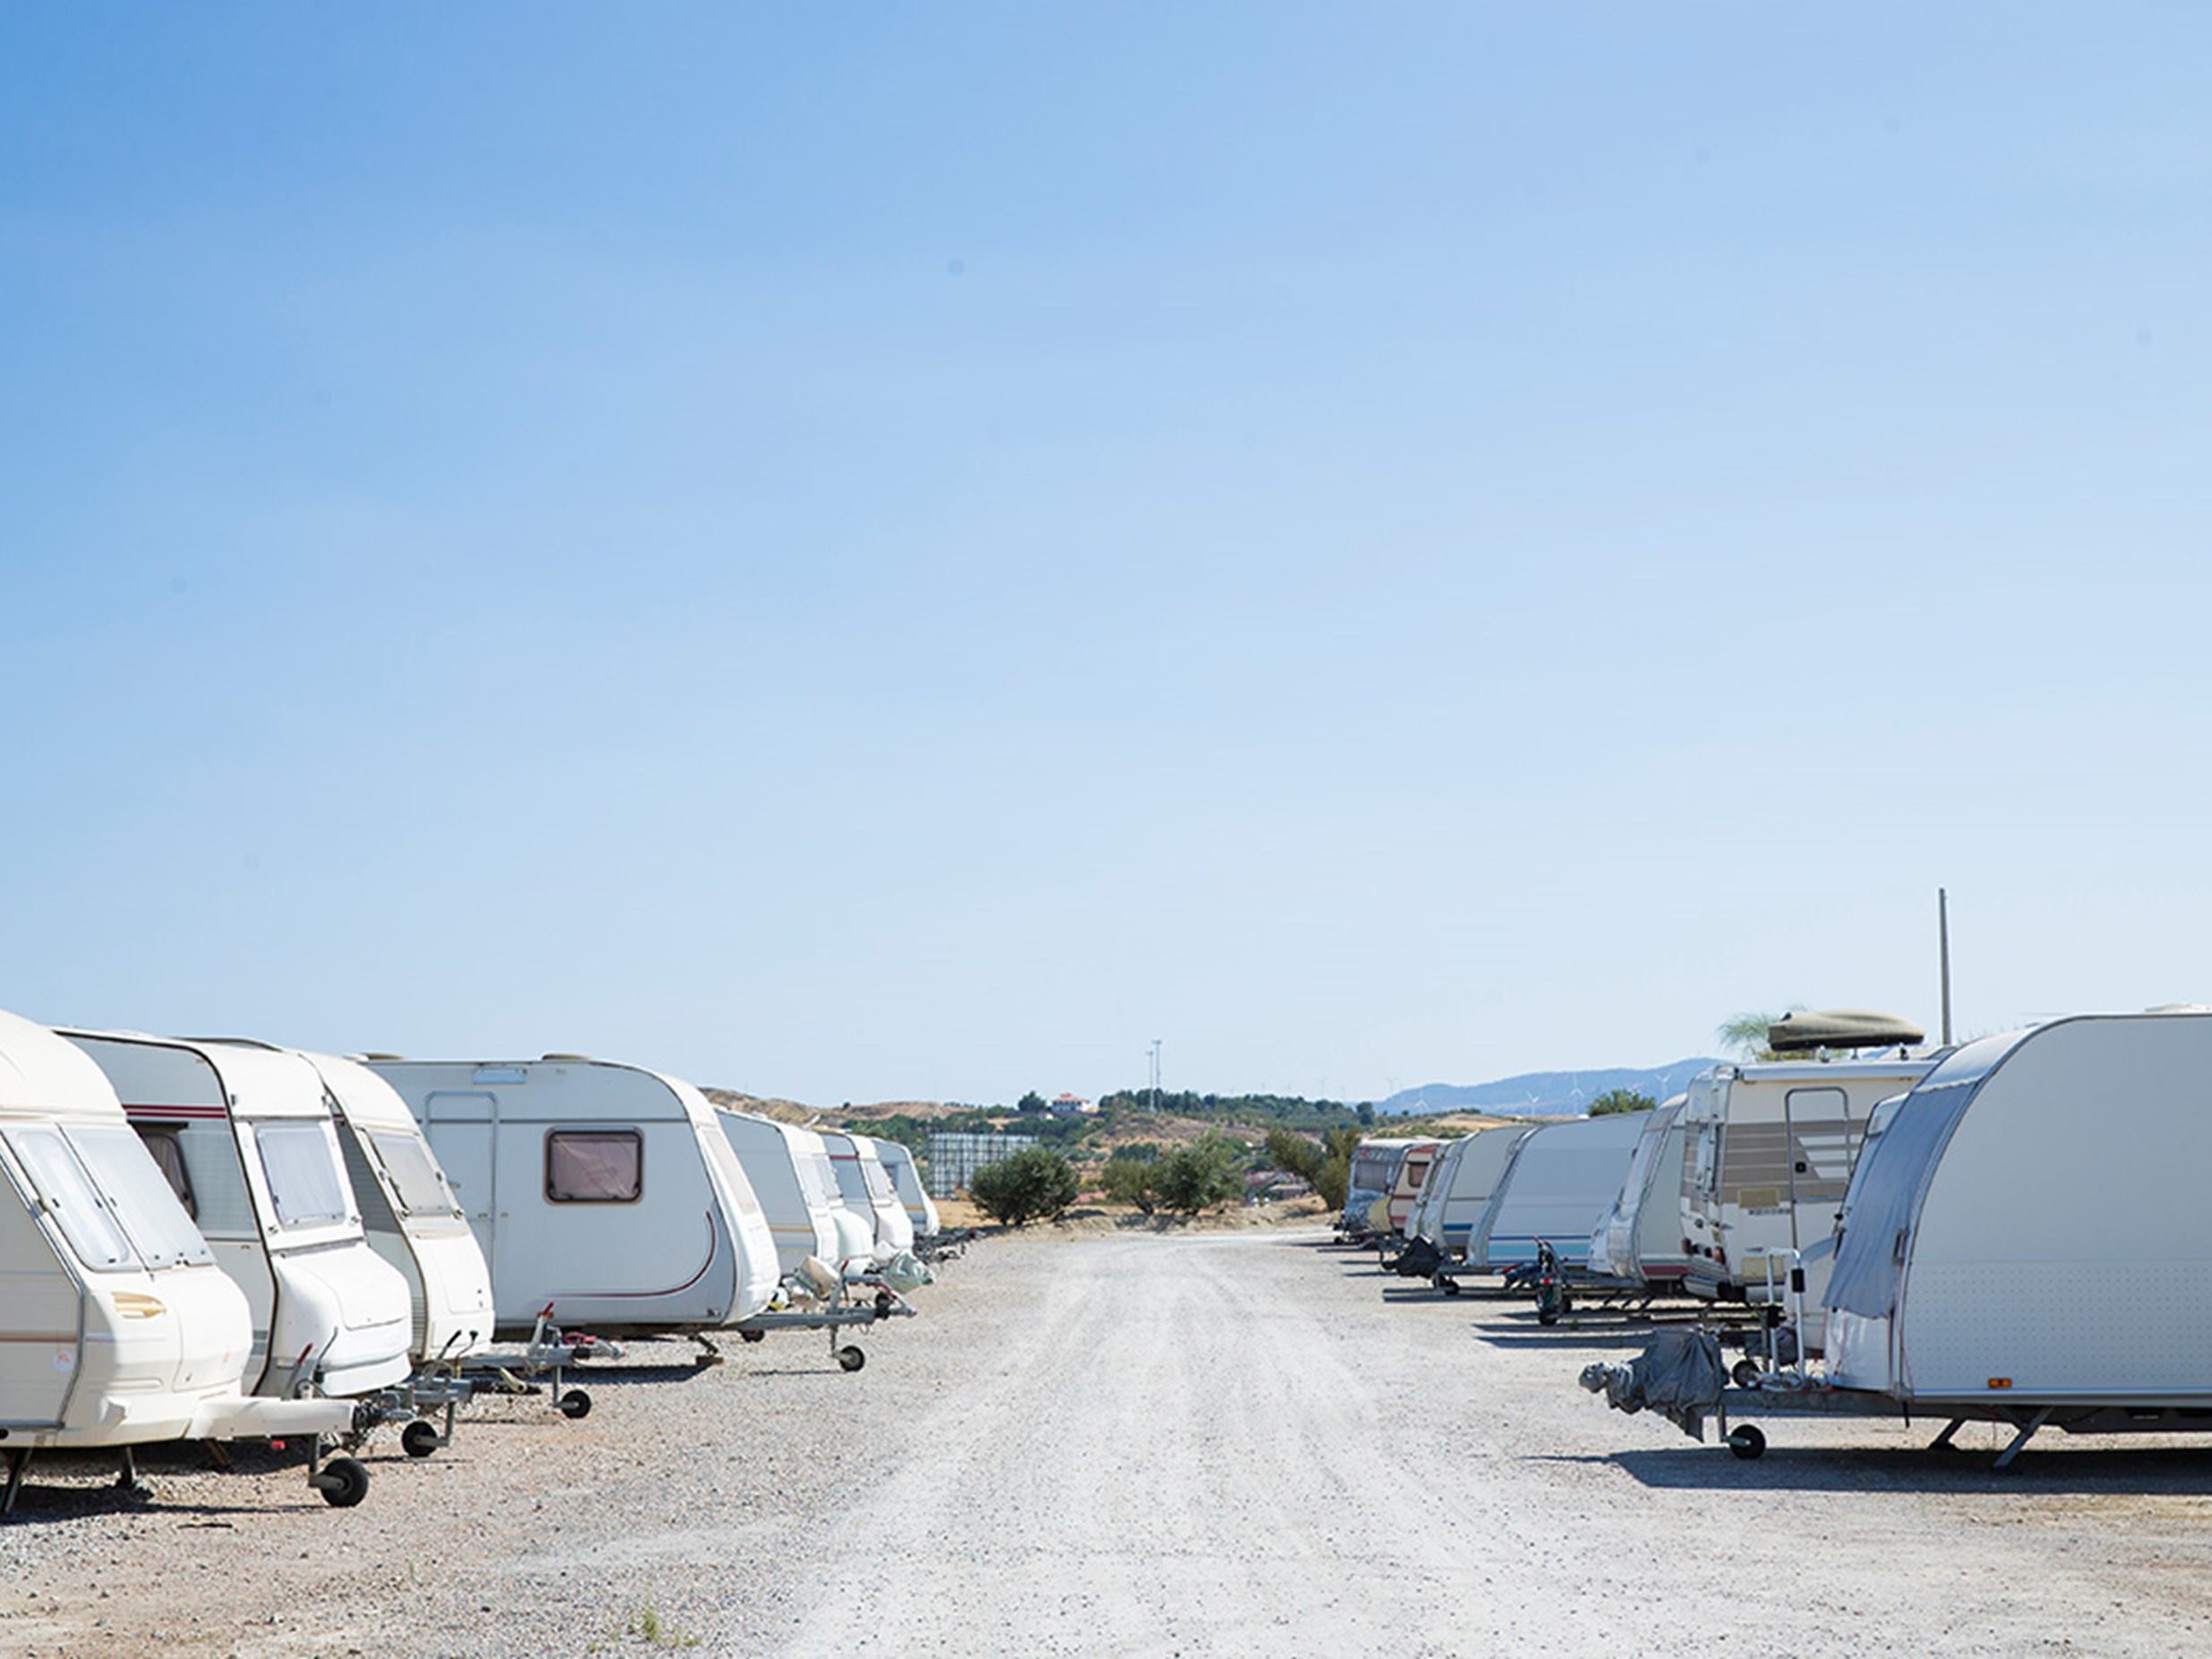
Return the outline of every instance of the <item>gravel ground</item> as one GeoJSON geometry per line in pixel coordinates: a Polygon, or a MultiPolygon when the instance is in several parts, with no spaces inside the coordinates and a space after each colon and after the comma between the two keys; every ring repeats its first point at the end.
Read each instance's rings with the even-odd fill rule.
{"type": "Polygon", "coordinates": [[[1577,1330],[1542,1331],[1522,1304],[1434,1296],[1308,1236],[1259,1233],[987,1242],[917,1298],[924,1317],[866,1336],[871,1364],[853,1378],[834,1371],[819,1338],[782,1337],[684,1382],[599,1382],[593,1415],[570,1424],[521,1401],[480,1405],[458,1445],[421,1465],[385,1451],[361,1509],[328,1511],[287,1467],[212,1475],[181,1457],[149,1467],[160,1501],[125,1510],[98,1489],[96,1466],[49,1465],[0,1539],[0,1652],[482,1655],[643,1651],[655,1645],[733,1654],[1446,1654],[1582,1645],[1628,1653],[2207,1653],[2212,1642],[2212,1452],[2184,1441],[2040,1440],[2011,1474],[1916,1449],[1933,1426],[1774,1423],[1767,1457],[1745,1464],[1650,1417],[1622,1418],[1573,1386],[1582,1363],[1641,1339],[1595,1318],[1577,1330]]]}

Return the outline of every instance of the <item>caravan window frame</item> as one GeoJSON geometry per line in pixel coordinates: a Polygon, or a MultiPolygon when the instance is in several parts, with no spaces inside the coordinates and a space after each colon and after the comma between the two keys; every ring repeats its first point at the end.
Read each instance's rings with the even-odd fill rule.
{"type": "Polygon", "coordinates": [[[569,1127],[547,1130],[543,1143],[543,1191],[547,1202],[555,1204],[619,1205],[641,1203],[645,1174],[642,1130],[633,1127],[611,1126],[600,1128],[569,1127]],[[561,1193],[554,1189],[553,1154],[555,1142],[567,1139],[609,1141],[626,1140],[635,1150],[635,1165],[631,1190],[627,1196],[583,1196],[561,1193]]]}

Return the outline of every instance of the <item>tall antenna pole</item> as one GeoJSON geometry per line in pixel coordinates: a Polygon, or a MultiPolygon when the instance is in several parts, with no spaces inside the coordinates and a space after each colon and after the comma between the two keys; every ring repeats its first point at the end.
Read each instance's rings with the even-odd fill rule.
{"type": "Polygon", "coordinates": [[[1151,1044],[1151,1111],[1156,1114],[1159,1109],[1161,1076],[1160,1053],[1162,1044],[1160,1039],[1154,1038],[1151,1044]]]}
{"type": "Polygon", "coordinates": [[[1948,923],[1947,891],[1939,886],[1939,939],[1941,974],[1942,1038],[1944,1046],[1949,1047],[1953,1042],[1951,982],[1948,923]]]}

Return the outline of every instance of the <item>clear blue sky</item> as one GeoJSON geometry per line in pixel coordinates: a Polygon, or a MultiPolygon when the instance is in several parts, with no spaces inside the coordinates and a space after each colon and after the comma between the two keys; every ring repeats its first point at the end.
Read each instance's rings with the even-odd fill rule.
{"type": "Polygon", "coordinates": [[[1318,6],[9,7],[0,23],[0,1004],[41,1019],[438,1054],[581,1049],[812,1101],[1099,1090],[1138,1080],[1160,1036],[1170,1086],[1365,1096],[1421,1081],[1677,1058],[1746,1006],[1875,1004],[1934,1020],[1933,888],[1952,889],[1962,1029],[2060,1010],[2212,998],[2212,881],[2205,875],[2212,399],[2212,17],[2198,7],[1318,6]]]}

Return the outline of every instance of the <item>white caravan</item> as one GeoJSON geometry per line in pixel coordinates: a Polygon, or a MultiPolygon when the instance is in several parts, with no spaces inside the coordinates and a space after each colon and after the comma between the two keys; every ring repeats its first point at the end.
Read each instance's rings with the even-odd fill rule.
{"type": "Polygon", "coordinates": [[[1682,1119],[1686,1096],[1676,1096],[1644,1118],[1642,1130],[1619,1192],[1591,1234],[1588,1262],[1591,1275],[1659,1292],[1677,1288],[1686,1270],[1688,1259],[1683,1233],[1680,1199],[1687,1129],[1682,1119]]]}
{"type": "Polygon", "coordinates": [[[1377,1231],[1387,1236],[1410,1237],[1410,1216],[1443,1142],[1433,1139],[1423,1139],[1410,1145],[1399,1162],[1385,1197],[1370,1208],[1370,1217],[1377,1231]]]}
{"type": "Polygon", "coordinates": [[[1850,1191],[1825,1300],[1830,1323],[1827,1380],[1837,1388],[1880,1393],[1921,1414],[1998,1417],[2024,1431],[2011,1450],[2045,1423],[2071,1431],[2205,1430],[2212,1404],[2212,1246],[2201,1221],[2204,1170],[2212,1166],[2212,1015],[2165,1013],[2073,1018],[1969,1044],[1949,1055],[1888,1116],[1850,1191]]]}
{"type": "Polygon", "coordinates": [[[346,1170],[322,1077],[297,1053],[229,1043],[161,1038],[135,1034],[64,1030],[109,1079],[129,1120],[222,1268],[244,1294],[253,1318],[253,1350],[244,1375],[250,1392],[291,1396],[310,1386],[329,1396],[365,1396],[403,1382],[413,1370],[407,1284],[370,1245],[346,1170]]]}
{"type": "Polygon", "coordinates": [[[493,1330],[493,1299],[488,1264],[421,1129],[390,1086],[355,1061],[317,1053],[304,1053],[324,1082],[335,1116],[351,1187],[359,1204],[370,1244],[408,1283],[411,1313],[411,1349],[417,1369],[451,1364],[488,1349],[493,1330]]]}
{"type": "Polygon", "coordinates": [[[1467,1266],[1476,1273],[1500,1273],[1535,1262],[1539,1242],[1550,1243],[1563,1269],[1585,1268],[1591,1229],[1620,1189],[1644,1126],[1641,1113],[1619,1113],[1547,1124],[1522,1137],[1467,1247],[1467,1266]]]}
{"type": "Polygon", "coordinates": [[[1421,1235],[1450,1259],[1463,1254],[1512,1159],[1514,1148],[1534,1130],[1530,1125],[1499,1125],[1478,1131],[1459,1144],[1461,1149],[1452,1162],[1447,1178],[1432,1173],[1429,1184],[1430,1203],[1424,1213],[1421,1235]]]}
{"type": "Polygon", "coordinates": [[[849,1208],[872,1216],[874,1225],[873,1258],[877,1265],[887,1265],[899,1254],[912,1250],[914,1230],[870,1138],[842,1133],[823,1134],[838,1188],[849,1208]]]}
{"type": "MultiPolygon", "coordinates": [[[[1926,1056],[1894,1056],[1873,1060],[1723,1064],[1699,1075],[1689,1087],[1682,1118],[1688,1138],[1683,1168],[1681,1214],[1689,1254],[1683,1285],[1692,1294],[1709,1299],[1764,1302],[1782,1300],[1790,1255],[1831,1234],[1868,1118],[1876,1104],[1916,1084],[1935,1062],[1926,1056]]],[[[1816,1351],[1821,1345],[1815,1285],[1813,1318],[1802,1336],[1816,1351]]]]}
{"type": "Polygon", "coordinates": [[[780,1269],[786,1276],[797,1272],[810,1257],[837,1269],[853,1254],[865,1258],[872,1253],[872,1219],[859,1234],[857,1250],[847,1248],[851,1237],[841,1239],[838,1220],[842,1205],[820,1138],[810,1131],[753,1114],[717,1106],[716,1122],[743,1166],[776,1244],[780,1269]]]}
{"type": "Polygon", "coordinates": [[[611,1337],[699,1333],[743,1322],[766,1308],[780,1277],[776,1242],[745,1173],[706,1098],[690,1084],[638,1067],[560,1054],[518,1062],[421,1061],[372,1054],[363,1063],[393,1087],[420,1125],[462,1205],[492,1271],[496,1334],[532,1334],[542,1314],[564,1327],[611,1337]]]}
{"type": "Polygon", "coordinates": [[[1445,1142],[1437,1152],[1409,1215],[1405,1227],[1408,1240],[1425,1240],[1435,1245],[1435,1232],[1443,1194],[1448,1191],[1454,1169],[1473,1136],[1465,1136],[1445,1142]]]}
{"type": "Polygon", "coordinates": [[[932,1238],[942,1230],[939,1214],[921,1179],[913,1150],[899,1143],[879,1139],[874,1141],[879,1157],[891,1179],[896,1194],[905,1209],[916,1237],[922,1240],[932,1238]]]}
{"type": "Polygon", "coordinates": [[[148,1442],[303,1435],[316,1448],[311,1478],[333,1506],[348,1507],[366,1493],[367,1474],[352,1458],[320,1462],[321,1436],[348,1428],[354,1410],[346,1401],[252,1399],[242,1394],[240,1378],[253,1347],[253,1322],[240,1288],[225,1274],[126,1120],[108,1079],[81,1052],[43,1027],[0,1012],[0,1446],[9,1464],[0,1515],[13,1509],[33,1450],[126,1448],[125,1480],[133,1478],[127,1448],[148,1442]]]}

